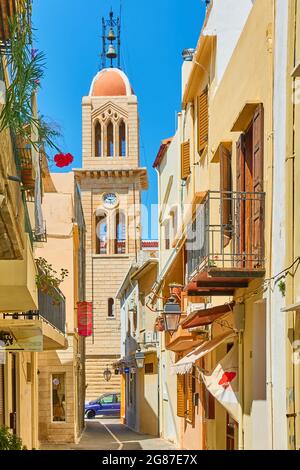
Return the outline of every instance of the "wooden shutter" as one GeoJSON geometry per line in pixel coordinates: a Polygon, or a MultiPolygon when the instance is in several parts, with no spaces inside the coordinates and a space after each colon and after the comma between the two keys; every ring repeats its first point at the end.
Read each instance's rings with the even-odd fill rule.
{"type": "Polygon", "coordinates": [[[208,126],[209,122],[208,117],[208,91],[206,88],[201,95],[197,97],[197,109],[198,131],[198,152],[201,153],[206,146],[208,142],[208,126]]]}
{"type": "Polygon", "coordinates": [[[190,174],[190,143],[191,142],[187,141],[181,144],[181,178],[182,180],[186,180],[190,174]]]}
{"type": "Polygon", "coordinates": [[[237,199],[236,206],[237,216],[235,233],[236,233],[235,247],[237,267],[244,267],[245,239],[245,202],[239,193],[244,192],[245,190],[245,137],[243,133],[237,142],[236,149],[236,183],[237,199]]]}
{"type": "Polygon", "coordinates": [[[221,221],[223,228],[223,247],[227,246],[232,236],[232,201],[231,197],[232,187],[231,157],[231,152],[222,144],[220,146],[220,179],[221,201],[221,221]]]}
{"type": "Polygon", "coordinates": [[[193,397],[194,393],[193,374],[191,373],[187,375],[188,381],[188,417],[189,421],[193,422],[194,420],[195,411],[193,397]]]}
{"type": "Polygon", "coordinates": [[[178,374],[177,377],[177,416],[180,417],[184,418],[185,416],[185,375],[178,374]]]}
{"type": "MultiPolygon", "coordinates": [[[[264,109],[262,103],[256,109],[253,120],[253,193],[263,193],[263,184],[264,140],[264,109]]],[[[253,210],[254,214],[253,218],[252,237],[253,243],[252,252],[255,256],[256,265],[263,259],[264,253],[264,216],[263,199],[259,196],[254,196],[255,200],[253,210]]]]}

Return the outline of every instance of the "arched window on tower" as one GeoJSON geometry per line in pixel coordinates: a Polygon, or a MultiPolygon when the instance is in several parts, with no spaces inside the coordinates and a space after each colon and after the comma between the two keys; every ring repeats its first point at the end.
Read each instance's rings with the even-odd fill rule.
{"type": "Polygon", "coordinates": [[[108,301],[108,316],[109,318],[113,318],[115,317],[114,304],[114,300],[113,298],[109,298],[108,301]]]}
{"type": "Polygon", "coordinates": [[[125,122],[122,120],[119,126],[119,154],[121,157],[125,157],[126,155],[126,129],[125,122]]]}
{"type": "Polygon", "coordinates": [[[98,121],[95,127],[95,156],[97,157],[101,157],[102,155],[102,132],[101,125],[98,121]]]}
{"type": "Polygon", "coordinates": [[[114,155],[114,127],[112,122],[110,121],[107,126],[107,156],[109,157],[113,157],[114,155]]]}
{"type": "Polygon", "coordinates": [[[126,250],[126,218],[124,212],[120,210],[116,210],[115,221],[115,254],[125,254],[126,250]]]}
{"type": "Polygon", "coordinates": [[[107,242],[107,217],[106,213],[102,212],[97,212],[96,215],[96,254],[107,254],[107,247],[108,249],[107,242]]]}

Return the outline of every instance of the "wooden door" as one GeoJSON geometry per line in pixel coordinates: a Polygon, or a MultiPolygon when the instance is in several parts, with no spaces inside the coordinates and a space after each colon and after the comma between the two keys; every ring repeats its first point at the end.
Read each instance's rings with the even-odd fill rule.
{"type": "Polygon", "coordinates": [[[236,198],[236,209],[235,232],[235,242],[236,264],[240,268],[244,267],[245,239],[245,202],[243,196],[241,195],[245,190],[245,136],[246,135],[242,134],[237,142],[236,149],[236,189],[237,193],[236,198]]]}
{"type": "Polygon", "coordinates": [[[17,360],[16,353],[12,353],[11,356],[11,404],[10,423],[10,427],[14,434],[18,433],[17,432],[17,360]]]}
{"type": "Polygon", "coordinates": [[[253,223],[252,232],[253,236],[252,245],[254,267],[260,266],[262,264],[264,255],[264,202],[261,196],[264,190],[263,186],[264,138],[264,109],[261,103],[257,108],[253,120],[253,165],[253,190],[254,194],[253,211],[253,223]]]}
{"type": "Polygon", "coordinates": [[[221,251],[223,254],[223,249],[227,246],[231,239],[232,235],[232,181],[231,158],[231,153],[225,146],[221,144],[220,147],[220,179],[221,201],[221,228],[222,226],[221,235],[221,251]]]}
{"type": "Polygon", "coordinates": [[[4,425],[5,421],[4,394],[4,364],[1,364],[0,362],[0,426],[3,425],[4,425]]]}
{"type": "Polygon", "coordinates": [[[253,128],[252,123],[245,134],[245,200],[245,267],[251,269],[253,262],[253,225],[253,184],[253,145],[252,140],[253,128]]]}

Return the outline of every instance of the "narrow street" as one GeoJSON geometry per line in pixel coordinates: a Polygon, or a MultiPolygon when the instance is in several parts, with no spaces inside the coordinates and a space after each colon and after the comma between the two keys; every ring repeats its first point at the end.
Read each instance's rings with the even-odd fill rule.
{"type": "Polygon", "coordinates": [[[79,444],[75,445],[44,445],[40,450],[174,450],[177,448],[174,445],[164,440],[147,435],[137,433],[131,430],[126,426],[120,423],[119,419],[97,419],[93,420],[86,420],[86,428],[81,439],[79,444]]]}

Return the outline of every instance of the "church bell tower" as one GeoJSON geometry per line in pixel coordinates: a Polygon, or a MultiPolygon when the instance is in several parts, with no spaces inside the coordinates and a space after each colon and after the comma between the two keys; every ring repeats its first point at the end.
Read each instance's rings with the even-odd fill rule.
{"type": "Polygon", "coordinates": [[[139,132],[138,101],[127,76],[118,66],[120,62],[120,22],[111,12],[108,20],[102,20],[103,32],[102,68],[93,79],[88,96],[82,98],[82,168],[75,171],[77,181],[80,187],[86,227],[86,300],[93,303],[93,334],[86,342],[86,399],[97,399],[102,393],[118,391],[120,386],[120,377],[114,374],[113,365],[120,357],[120,307],[116,294],[131,264],[136,260],[141,247],[141,231],[140,208],[141,191],[148,188],[147,168],[141,168],[139,158],[139,132]],[[107,368],[112,372],[111,380],[105,381],[109,374],[103,374],[107,368]]]}

